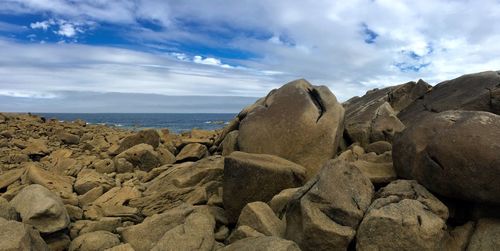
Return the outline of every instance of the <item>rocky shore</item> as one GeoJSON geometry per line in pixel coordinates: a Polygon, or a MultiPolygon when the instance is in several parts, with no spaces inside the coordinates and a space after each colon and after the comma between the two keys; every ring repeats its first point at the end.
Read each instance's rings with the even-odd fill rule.
{"type": "Polygon", "coordinates": [[[491,71],[467,75],[432,86],[422,80],[370,91],[341,104],[327,87],[312,85],[305,80],[297,80],[284,85],[244,109],[223,129],[215,131],[192,130],[181,134],[152,129],[135,132],[97,125],[88,125],[83,121],[61,122],[27,114],[0,114],[0,250],[110,250],[114,251],[177,250],[450,250],[500,250],[500,72],[491,71]]]}

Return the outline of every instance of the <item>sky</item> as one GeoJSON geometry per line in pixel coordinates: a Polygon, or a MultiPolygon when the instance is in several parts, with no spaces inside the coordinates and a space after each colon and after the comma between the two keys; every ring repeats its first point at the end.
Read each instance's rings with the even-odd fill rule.
{"type": "Polygon", "coordinates": [[[422,79],[433,85],[468,73],[500,69],[500,0],[461,1],[425,0],[417,1],[369,0],[336,1],[330,0],[302,1],[278,0],[182,0],[0,0],[0,111],[77,112],[237,112],[244,106],[267,94],[271,90],[297,78],[304,78],[313,84],[328,86],[340,101],[362,95],[368,90],[422,79]]]}

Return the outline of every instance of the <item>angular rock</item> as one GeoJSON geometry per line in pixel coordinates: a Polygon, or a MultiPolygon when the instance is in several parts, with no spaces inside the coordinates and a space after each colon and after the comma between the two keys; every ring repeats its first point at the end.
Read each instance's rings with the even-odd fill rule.
{"type": "Polygon", "coordinates": [[[500,245],[500,219],[488,218],[483,218],[478,221],[474,232],[471,238],[468,246],[467,251],[497,250],[500,245]]]}
{"type": "Polygon", "coordinates": [[[134,168],[134,165],[125,159],[123,158],[115,158],[114,160],[114,164],[117,172],[119,173],[123,173],[132,172],[134,168]]]}
{"type": "Polygon", "coordinates": [[[235,151],[237,151],[239,150],[238,143],[238,137],[239,133],[238,130],[230,131],[221,143],[222,149],[222,156],[226,156],[230,154],[235,151]]]}
{"type": "Polygon", "coordinates": [[[125,186],[123,187],[115,187],[111,189],[95,200],[89,208],[87,208],[86,213],[87,218],[95,219],[99,219],[103,217],[120,217],[126,219],[135,221],[140,219],[137,215],[139,212],[138,208],[130,207],[128,204],[130,200],[139,198],[142,194],[134,187],[125,186]]]}
{"type": "Polygon", "coordinates": [[[377,193],[377,199],[372,203],[363,220],[359,226],[356,238],[357,240],[356,249],[361,251],[364,250],[441,250],[445,248],[446,242],[446,220],[448,216],[448,209],[422,186],[414,181],[400,180],[392,182],[386,187],[377,193]]]}
{"type": "Polygon", "coordinates": [[[500,76],[497,72],[491,71],[465,75],[455,79],[442,82],[434,86],[431,91],[427,93],[403,110],[398,115],[401,121],[407,125],[412,125],[420,120],[423,116],[427,116],[430,113],[436,113],[451,110],[485,111],[500,114],[500,106],[495,105],[495,93],[500,90],[500,76]]]}
{"type": "Polygon", "coordinates": [[[115,165],[113,161],[109,159],[102,159],[104,160],[100,160],[95,163],[94,162],[94,167],[97,172],[100,173],[111,173],[116,171],[116,169],[115,165]]]}
{"type": "Polygon", "coordinates": [[[65,176],[44,170],[41,168],[33,164],[28,164],[26,167],[26,176],[30,183],[42,185],[43,186],[59,196],[65,203],[74,205],[78,205],[78,200],[76,196],[73,192],[73,184],[74,178],[69,176],[65,176]]]}
{"type": "Polygon", "coordinates": [[[16,221],[11,221],[0,217],[0,250],[11,251],[27,251],[32,250],[43,251],[47,251],[50,249],[40,236],[39,232],[35,230],[30,226],[16,221]]]}
{"type": "Polygon", "coordinates": [[[368,250],[443,250],[442,244],[444,240],[446,225],[442,219],[428,210],[423,204],[416,200],[404,199],[394,203],[390,203],[380,208],[374,207],[369,210],[358,229],[356,249],[361,251],[368,250]]]}
{"type": "Polygon", "coordinates": [[[183,205],[163,213],[154,215],[145,219],[142,223],[125,228],[121,233],[122,238],[124,242],[131,244],[135,251],[150,251],[163,236],[168,231],[184,223],[185,218],[193,211],[192,207],[183,205]],[[140,236],[140,238],[136,237],[140,236]]]}
{"type": "Polygon", "coordinates": [[[275,195],[268,203],[269,207],[273,210],[276,215],[279,216],[283,215],[287,205],[290,202],[294,195],[296,193],[300,190],[299,186],[298,188],[291,188],[282,190],[279,194],[275,195]]]}
{"type": "Polygon", "coordinates": [[[71,145],[79,144],[80,140],[80,137],[71,133],[70,133],[63,130],[56,132],[56,137],[64,143],[64,144],[71,145]]]}
{"type": "Polygon", "coordinates": [[[120,244],[120,241],[116,235],[112,233],[105,231],[96,231],[81,235],[74,239],[71,243],[68,250],[71,251],[102,251],[120,244]]]}
{"type": "Polygon", "coordinates": [[[0,173],[0,189],[2,189],[10,185],[16,181],[20,179],[23,174],[25,170],[24,168],[17,168],[19,169],[14,169],[4,172],[0,173]]]}
{"type": "Polygon", "coordinates": [[[118,159],[122,158],[126,160],[135,166],[144,171],[148,171],[154,168],[160,166],[161,162],[160,158],[157,152],[154,151],[153,147],[147,144],[138,144],[122,152],[114,158],[118,159]]]}
{"type": "Polygon", "coordinates": [[[111,248],[105,249],[105,251],[135,251],[131,245],[127,243],[128,244],[123,244],[116,246],[115,246],[111,248]]]}
{"type": "Polygon", "coordinates": [[[278,237],[270,236],[264,236],[260,237],[253,237],[247,238],[237,241],[232,244],[225,247],[219,250],[226,251],[298,251],[302,250],[297,246],[297,244],[292,241],[282,239],[278,237]]]}
{"type": "Polygon", "coordinates": [[[333,249],[346,250],[356,233],[356,229],[364,214],[371,202],[374,188],[370,181],[354,166],[347,162],[339,160],[334,160],[326,163],[316,178],[310,181],[298,192],[290,203],[286,212],[286,238],[294,241],[300,246],[302,250],[328,250],[333,249]]]}
{"type": "Polygon", "coordinates": [[[468,111],[447,111],[429,115],[411,125],[401,134],[397,136],[394,142],[393,153],[394,166],[399,176],[410,179],[415,179],[430,190],[441,195],[468,201],[500,204],[500,177],[500,145],[498,141],[500,137],[500,116],[488,112],[468,111]]]}
{"type": "Polygon", "coordinates": [[[245,225],[241,225],[236,228],[230,235],[227,239],[226,241],[228,244],[233,243],[240,240],[252,237],[257,237],[266,236],[249,226],[245,225]]]}
{"type": "Polygon", "coordinates": [[[69,236],[61,232],[57,232],[48,236],[44,236],[44,240],[51,251],[64,251],[68,250],[71,240],[69,236]]]}
{"type": "Polygon", "coordinates": [[[196,161],[204,157],[208,154],[208,150],[206,146],[198,143],[192,143],[185,146],[184,146],[176,157],[176,162],[191,161],[196,161]]]}
{"type": "Polygon", "coordinates": [[[285,226],[284,222],[277,217],[272,210],[266,203],[262,202],[253,202],[246,205],[243,209],[239,217],[237,225],[240,226],[246,225],[251,227],[257,231],[265,235],[270,236],[275,236],[283,238],[285,231],[285,226]]]}
{"type": "Polygon", "coordinates": [[[224,159],[220,156],[212,156],[203,159],[195,163],[189,162],[174,165],[166,169],[159,175],[151,181],[146,184],[146,188],[141,198],[133,199],[130,201],[129,205],[140,209],[143,215],[150,216],[156,213],[160,213],[178,206],[184,203],[193,205],[206,204],[209,198],[214,195],[218,195],[222,184],[224,165],[224,159]]]}
{"type": "Polygon", "coordinates": [[[384,138],[390,139],[395,132],[401,130],[402,125],[398,118],[393,117],[400,111],[429,90],[431,86],[421,80],[417,82],[409,82],[401,85],[368,91],[363,97],[355,97],[343,103],[345,110],[345,127],[348,144],[358,142],[362,146],[366,146],[370,143],[384,138]]]}
{"type": "Polygon", "coordinates": [[[86,193],[94,188],[101,186],[106,191],[115,186],[115,183],[113,179],[103,174],[99,173],[94,170],[90,169],[83,169],[78,175],[76,180],[74,184],[74,188],[77,193],[81,195],[86,193]]]}
{"type": "Polygon", "coordinates": [[[241,152],[234,152],[225,158],[224,167],[224,172],[223,191],[224,189],[223,198],[224,207],[227,213],[229,221],[234,223],[245,205],[254,201],[269,201],[275,195],[284,189],[296,187],[300,186],[304,183],[306,171],[303,167],[280,157],[266,154],[253,154],[241,152]]]}
{"type": "Polygon", "coordinates": [[[118,148],[115,152],[114,150],[114,155],[120,154],[122,152],[136,145],[141,144],[147,144],[153,147],[153,148],[157,148],[159,146],[160,142],[160,136],[156,130],[152,129],[146,129],[148,130],[144,130],[140,131],[133,135],[127,137],[122,140],[118,148]]]}
{"type": "Polygon", "coordinates": [[[165,147],[158,147],[157,150],[158,154],[159,152],[159,157],[162,165],[168,164],[172,164],[176,162],[176,160],[175,155],[171,152],[165,147]]]}
{"type": "Polygon", "coordinates": [[[19,218],[15,209],[12,205],[10,205],[8,201],[5,199],[1,197],[0,198],[0,218],[3,218],[7,220],[18,220],[18,218],[19,218]]]}
{"type": "Polygon", "coordinates": [[[397,179],[397,175],[395,170],[393,166],[392,157],[392,152],[386,152],[380,155],[377,155],[372,152],[371,153],[360,155],[355,161],[351,162],[374,184],[386,184],[392,181],[397,179]]]}
{"type": "Polygon", "coordinates": [[[31,159],[35,160],[35,161],[48,154],[49,154],[50,151],[47,145],[47,141],[42,139],[37,139],[29,138],[27,147],[22,150],[21,153],[27,154],[31,159]]]}
{"type": "Polygon", "coordinates": [[[377,154],[382,154],[388,151],[390,151],[392,150],[392,146],[389,142],[385,141],[377,141],[368,145],[365,149],[366,152],[368,153],[373,152],[377,154]]]}
{"type": "Polygon", "coordinates": [[[97,221],[84,220],[80,220],[75,222],[71,224],[70,229],[70,235],[72,239],[76,238],[77,236],[92,232],[99,231],[116,232],[116,229],[121,226],[121,222],[120,218],[108,217],[104,217],[97,221]]]}
{"type": "Polygon", "coordinates": [[[70,221],[69,216],[60,197],[56,195],[43,186],[37,184],[33,184],[24,188],[12,199],[11,203],[20,215],[23,222],[33,226],[42,233],[51,233],[66,228],[70,221]]]}
{"type": "Polygon", "coordinates": [[[324,162],[334,157],[343,132],[344,110],[327,87],[323,86],[314,86],[305,80],[301,79],[286,84],[280,88],[272,91],[263,99],[258,100],[255,104],[242,111],[239,116],[241,120],[239,127],[238,144],[240,150],[244,152],[276,155],[304,166],[307,171],[306,177],[311,178],[316,174],[324,162]]]}
{"type": "Polygon", "coordinates": [[[215,221],[213,216],[202,213],[194,212],[187,217],[184,223],[166,232],[151,251],[164,251],[170,250],[174,251],[181,250],[189,250],[212,251],[215,242],[214,235],[215,221]]]}

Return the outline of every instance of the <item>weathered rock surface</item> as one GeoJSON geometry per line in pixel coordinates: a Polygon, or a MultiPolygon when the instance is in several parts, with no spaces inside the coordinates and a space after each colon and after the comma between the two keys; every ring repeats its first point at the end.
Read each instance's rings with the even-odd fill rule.
{"type": "Polygon", "coordinates": [[[241,152],[234,152],[225,158],[224,168],[223,199],[224,207],[230,222],[236,222],[241,211],[246,204],[256,201],[269,201],[275,195],[284,189],[301,186],[305,179],[306,170],[301,166],[282,158],[276,156],[264,154],[253,154],[241,152]]]}
{"type": "Polygon", "coordinates": [[[253,202],[246,205],[241,212],[238,221],[237,226],[248,226],[265,235],[270,236],[275,236],[283,238],[285,231],[285,226],[284,222],[279,219],[272,210],[266,203],[262,202],[253,202]]]}
{"type": "Polygon", "coordinates": [[[147,144],[153,147],[153,148],[157,148],[159,146],[160,142],[160,136],[156,130],[152,129],[148,129],[136,133],[136,134],[128,136],[122,140],[118,148],[114,151],[114,155],[120,154],[122,152],[136,145],[141,144],[147,144]]]}
{"type": "Polygon", "coordinates": [[[490,203],[500,203],[500,175],[500,146],[499,142],[500,136],[500,116],[488,112],[466,111],[448,111],[440,113],[431,114],[412,125],[395,139],[393,153],[394,166],[399,176],[416,180],[430,190],[444,196],[470,201],[490,203]]]}
{"type": "Polygon", "coordinates": [[[83,169],[78,175],[76,180],[74,184],[74,189],[78,194],[82,195],[86,193],[94,188],[101,186],[106,191],[113,187],[115,184],[112,178],[103,174],[99,173],[94,170],[90,169],[83,169]]]}
{"type": "Polygon", "coordinates": [[[357,227],[369,205],[370,205],[374,189],[371,183],[356,167],[349,163],[341,160],[334,160],[326,163],[316,178],[310,181],[298,192],[290,203],[286,212],[286,238],[292,240],[298,244],[302,250],[346,250],[356,233],[357,227]]]}
{"type": "Polygon", "coordinates": [[[393,166],[392,156],[392,152],[385,152],[378,155],[373,152],[365,153],[364,149],[358,146],[353,146],[353,148],[345,151],[337,157],[338,159],[350,162],[355,166],[374,184],[386,184],[396,179],[397,177],[396,172],[393,166]]]}
{"type": "Polygon", "coordinates": [[[67,212],[60,197],[53,193],[43,186],[37,184],[33,184],[24,188],[12,199],[11,204],[20,214],[22,221],[33,226],[42,233],[51,233],[66,228],[69,224],[70,220],[67,212]]]}
{"type": "Polygon", "coordinates": [[[277,237],[271,236],[264,236],[260,237],[253,237],[247,238],[234,242],[234,243],[223,248],[220,250],[227,251],[298,251],[302,250],[297,246],[297,244],[292,241],[282,239],[277,237]]]}
{"type": "Polygon", "coordinates": [[[176,162],[191,161],[195,161],[199,160],[207,155],[208,151],[207,147],[204,145],[197,143],[192,143],[185,146],[184,146],[176,157],[176,162]]]}
{"type": "Polygon", "coordinates": [[[18,220],[18,218],[19,218],[15,209],[7,200],[1,197],[0,198],[0,218],[3,218],[7,220],[18,220]]]}
{"type": "Polygon", "coordinates": [[[289,83],[276,90],[271,91],[268,95],[240,113],[240,117],[246,114],[239,124],[238,144],[240,151],[245,152],[276,155],[304,166],[307,170],[307,177],[311,178],[316,174],[323,163],[334,156],[343,132],[344,110],[327,87],[323,86],[313,86],[305,80],[301,79],[289,83]]]}
{"type": "Polygon", "coordinates": [[[500,245],[500,219],[487,218],[483,218],[478,221],[473,234],[470,240],[467,250],[469,251],[492,250],[496,250],[500,245]]]}
{"type": "Polygon", "coordinates": [[[445,222],[448,217],[448,209],[437,199],[422,186],[414,181],[402,180],[394,181],[377,193],[377,199],[373,201],[358,229],[356,247],[357,250],[441,250],[445,248],[446,234],[446,224],[445,222]]]}
{"type": "Polygon", "coordinates": [[[356,142],[366,147],[369,143],[379,140],[386,140],[391,141],[395,133],[404,129],[404,125],[399,120],[396,116],[399,112],[428,91],[432,87],[420,79],[418,82],[409,82],[401,85],[368,91],[363,97],[355,97],[343,103],[345,110],[345,129],[347,140],[351,143],[356,142]]]}
{"type": "Polygon", "coordinates": [[[174,251],[181,250],[189,250],[212,251],[215,242],[214,235],[215,221],[213,216],[202,213],[194,212],[187,217],[184,223],[166,232],[151,251],[157,251],[170,250],[174,251]]]}
{"type": "Polygon", "coordinates": [[[68,250],[71,251],[102,251],[120,244],[120,241],[116,235],[112,233],[105,231],[96,231],[94,232],[86,233],[77,237],[71,243],[68,250]]]}
{"type": "Polygon", "coordinates": [[[498,93],[500,89],[500,76],[498,72],[490,71],[465,75],[455,79],[442,82],[433,87],[432,90],[424,95],[398,114],[399,118],[404,124],[411,125],[417,122],[429,113],[437,113],[450,110],[458,110],[481,111],[491,112],[496,114],[500,114],[500,106],[498,106],[498,93]]]}
{"type": "Polygon", "coordinates": [[[188,162],[171,166],[166,169],[160,174],[152,180],[145,184],[146,188],[141,198],[132,199],[128,205],[139,208],[144,215],[150,216],[156,213],[160,213],[185,203],[193,205],[207,203],[209,199],[215,196],[220,196],[219,191],[222,186],[222,181],[224,166],[224,159],[220,156],[212,156],[194,163],[188,162]]]}
{"type": "Polygon", "coordinates": [[[16,221],[7,220],[0,217],[0,250],[5,251],[27,251],[32,250],[43,251],[47,251],[50,249],[40,236],[39,232],[35,230],[30,226],[16,221]]]}
{"type": "Polygon", "coordinates": [[[141,170],[145,171],[149,171],[154,168],[159,166],[161,164],[161,160],[159,154],[155,152],[153,147],[147,144],[141,143],[130,148],[122,152],[115,157],[115,159],[124,159],[130,163],[135,167],[139,168],[141,170]]]}

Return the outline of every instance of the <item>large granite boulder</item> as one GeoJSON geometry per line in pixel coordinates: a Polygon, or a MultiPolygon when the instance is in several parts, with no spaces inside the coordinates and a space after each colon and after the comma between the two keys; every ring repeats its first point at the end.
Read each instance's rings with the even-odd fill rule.
{"type": "Polygon", "coordinates": [[[350,163],[340,160],[328,161],[315,179],[309,181],[300,191],[295,194],[295,198],[289,203],[286,213],[286,238],[292,240],[298,244],[302,250],[346,250],[352,240],[355,236],[358,225],[371,202],[372,197],[374,192],[374,188],[370,181],[354,166],[350,163]]]}
{"type": "Polygon", "coordinates": [[[33,226],[42,233],[50,233],[58,231],[65,228],[69,225],[70,219],[65,207],[60,197],[53,193],[43,186],[37,184],[33,184],[24,188],[12,199],[11,204],[20,214],[23,223],[29,224],[33,226]]]}
{"type": "Polygon", "coordinates": [[[224,169],[223,192],[223,201],[227,216],[230,222],[235,223],[242,209],[248,203],[256,201],[269,201],[275,195],[284,189],[304,185],[306,170],[301,166],[285,159],[276,156],[264,154],[254,154],[236,151],[225,158],[224,169]]]}
{"type": "Polygon", "coordinates": [[[500,175],[500,146],[499,142],[500,136],[500,116],[489,112],[473,111],[447,111],[428,115],[414,123],[401,134],[397,136],[394,142],[393,155],[394,166],[399,176],[416,180],[430,190],[444,196],[470,201],[490,203],[500,203],[500,175]]]}
{"type": "Polygon", "coordinates": [[[418,82],[410,82],[400,85],[380,89],[376,89],[369,91],[362,97],[355,97],[343,103],[345,110],[345,140],[349,143],[356,142],[366,147],[369,143],[381,140],[391,141],[394,134],[399,131],[403,130],[404,126],[396,116],[399,112],[428,91],[431,86],[420,79],[418,82]]]}
{"type": "Polygon", "coordinates": [[[285,227],[284,222],[278,218],[270,207],[266,203],[258,201],[260,202],[253,202],[246,205],[243,209],[239,217],[238,221],[237,226],[248,226],[263,234],[267,236],[271,236],[284,237],[285,227]]]}
{"type": "Polygon", "coordinates": [[[465,75],[455,79],[442,82],[433,87],[431,91],[427,93],[399,113],[398,115],[400,119],[404,124],[409,125],[419,121],[422,117],[429,113],[435,113],[450,110],[460,110],[485,111],[500,114],[500,106],[498,101],[500,100],[500,72],[490,71],[465,75]]]}
{"type": "Polygon", "coordinates": [[[125,159],[135,167],[137,167],[141,170],[145,171],[149,171],[154,168],[159,166],[161,164],[161,160],[159,155],[154,149],[151,145],[147,144],[141,143],[130,148],[122,152],[115,157],[115,160],[120,159],[125,159]]]}
{"type": "Polygon", "coordinates": [[[391,183],[377,193],[376,198],[370,206],[358,229],[356,239],[356,250],[362,251],[367,250],[442,250],[445,248],[446,236],[446,221],[448,217],[448,208],[422,186],[414,181],[402,180],[398,180],[391,183]]]}
{"type": "Polygon", "coordinates": [[[475,230],[470,240],[467,250],[470,251],[495,250],[497,250],[500,246],[500,219],[488,218],[483,218],[478,221],[476,225],[475,230]]]}
{"type": "Polygon", "coordinates": [[[245,152],[276,155],[304,166],[307,170],[307,177],[313,177],[324,163],[336,154],[338,144],[343,132],[344,109],[326,86],[314,86],[305,80],[301,79],[286,84],[280,88],[272,91],[265,97],[241,112],[239,117],[244,117],[239,124],[238,144],[240,151],[245,152]]]}
{"type": "Polygon", "coordinates": [[[5,219],[0,217],[0,250],[5,251],[28,251],[32,250],[43,251],[48,251],[49,248],[40,235],[39,232],[34,229],[29,225],[21,223],[16,221],[10,220],[5,219]]]}

